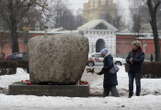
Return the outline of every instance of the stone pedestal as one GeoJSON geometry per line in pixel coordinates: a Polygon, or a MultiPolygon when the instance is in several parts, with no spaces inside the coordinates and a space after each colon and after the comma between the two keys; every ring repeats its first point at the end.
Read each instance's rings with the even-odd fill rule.
{"type": "Polygon", "coordinates": [[[17,84],[13,84],[9,86],[9,95],[29,95],[46,96],[58,96],[75,97],[88,97],[89,95],[89,86],[87,85],[33,85],[17,84]]]}

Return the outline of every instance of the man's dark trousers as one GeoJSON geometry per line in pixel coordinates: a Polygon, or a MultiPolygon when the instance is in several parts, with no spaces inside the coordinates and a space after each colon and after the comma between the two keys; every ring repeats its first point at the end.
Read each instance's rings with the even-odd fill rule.
{"type": "Polygon", "coordinates": [[[134,86],[133,82],[134,84],[134,80],[135,78],[136,88],[136,95],[139,96],[140,96],[141,88],[141,77],[140,73],[130,73],[128,74],[129,78],[129,95],[131,95],[132,97],[133,93],[133,84],[134,86]]]}

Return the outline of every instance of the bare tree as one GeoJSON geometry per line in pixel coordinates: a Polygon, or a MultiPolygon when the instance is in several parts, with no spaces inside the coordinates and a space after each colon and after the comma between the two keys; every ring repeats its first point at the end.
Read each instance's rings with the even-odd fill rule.
{"type": "Polygon", "coordinates": [[[17,52],[19,51],[18,40],[18,30],[20,30],[21,25],[27,21],[28,21],[28,17],[31,15],[28,16],[29,13],[31,9],[34,9],[32,8],[43,11],[47,4],[46,5],[47,1],[48,0],[0,0],[0,16],[3,20],[4,21],[5,21],[10,32],[10,36],[12,48],[12,52],[17,52]]]}
{"type": "Polygon", "coordinates": [[[34,8],[31,8],[28,12],[26,16],[19,25],[19,29],[20,31],[35,30],[37,25],[38,26],[40,26],[37,28],[42,29],[44,28],[44,18],[42,12],[34,8]]]}
{"type": "Polygon", "coordinates": [[[139,35],[141,28],[141,18],[140,14],[134,14],[133,17],[133,24],[132,31],[138,33],[139,35]]]}
{"type": "Polygon", "coordinates": [[[0,35],[0,53],[2,53],[3,48],[5,40],[4,38],[7,37],[3,35],[5,34],[1,32],[0,35]]]}
{"type": "Polygon", "coordinates": [[[155,59],[156,61],[160,61],[161,60],[160,47],[158,31],[159,28],[158,25],[160,22],[161,21],[157,20],[161,18],[161,13],[158,13],[160,8],[161,2],[161,0],[141,0],[143,1],[137,0],[133,0],[131,1],[133,6],[133,8],[131,5],[131,12],[133,16],[133,30],[134,32],[138,32],[143,28],[142,25],[147,24],[149,23],[149,19],[150,19],[150,23],[153,34],[154,39],[155,55],[156,56],[155,59]]]}
{"type": "Polygon", "coordinates": [[[160,61],[161,60],[160,45],[158,32],[157,21],[157,13],[161,4],[161,0],[147,0],[147,5],[149,9],[150,18],[150,22],[153,33],[154,40],[155,50],[155,59],[156,61],[160,61]]]}
{"type": "Polygon", "coordinates": [[[118,30],[121,30],[122,26],[123,28],[123,23],[121,19],[122,19],[120,15],[116,14],[116,15],[117,16],[113,17],[108,13],[101,15],[101,17],[99,18],[103,19],[108,22],[115,26],[118,30]]]}
{"type": "Polygon", "coordinates": [[[143,17],[144,15],[145,17],[144,9],[143,11],[144,6],[145,2],[144,4],[145,1],[143,0],[139,1],[141,0],[131,0],[130,3],[130,10],[132,17],[133,22],[132,29],[133,32],[138,33],[138,36],[140,32],[143,24],[144,24],[143,17]]]}
{"type": "Polygon", "coordinates": [[[48,23],[49,26],[50,24],[50,27],[57,28],[63,27],[65,29],[71,30],[76,29],[77,25],[76,15],[75,17],[72,12],[69,8],[68,8],[66,4],[68,3],[63,0],[52,0],[54,1],[50,2],[50,6],[48,14],[48,20],[46,21],[50,21],[48,23]]]}
{"type": "Polygon", "coordinates": [[[75,29],[76,29],[85,23],[85,21],[84,17],[80,14],[79,14],[75,16],[75,29]]]}
{"type": "Polygon", "coordinates": [[[114,20],[113,23],[114,26],[119,30],[120,30],[125,26],[123,22],[122,21],[122,17],[119,15],[117,15],[114,20]]]}

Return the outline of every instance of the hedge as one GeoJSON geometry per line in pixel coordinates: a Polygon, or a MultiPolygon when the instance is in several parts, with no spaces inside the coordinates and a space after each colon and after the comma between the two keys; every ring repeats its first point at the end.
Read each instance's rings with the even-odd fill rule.
{"type": "MultiPolygon", "coordinates": [[[[144,62],[143,66],[142,77],[147,78],[161,78],[161,62],[144,62]]],[[[128,71],[128,64],[125,64],[125,69],[127,73],[128,71]]]]}
{"type": "Polygon", "coordinates": [[[0,75],[6,75],[15,74],[16,72],[16,68],[20,67],[21,68],[27,69],[28,73],[29,72],[28,61],[20,60],[0,60],[0,75]]]}

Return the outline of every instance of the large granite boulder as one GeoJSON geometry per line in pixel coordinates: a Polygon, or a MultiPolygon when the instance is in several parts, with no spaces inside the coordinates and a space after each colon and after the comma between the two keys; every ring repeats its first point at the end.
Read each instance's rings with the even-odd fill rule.
{"type": "Polygon", "coordinates": [[[35,37],[30,40],[28,45],[29,53],[29,62],[30,74],[30,78],[33,83],[47,83],[45,82],[56,83],[67,84],[76,83],[81,77],[85,68],[87,62],[88,56],[89,46],[88,39],[80,35],[76,34],[57,34],[59,35],[45,36],[41,36],[35,37]]]}

